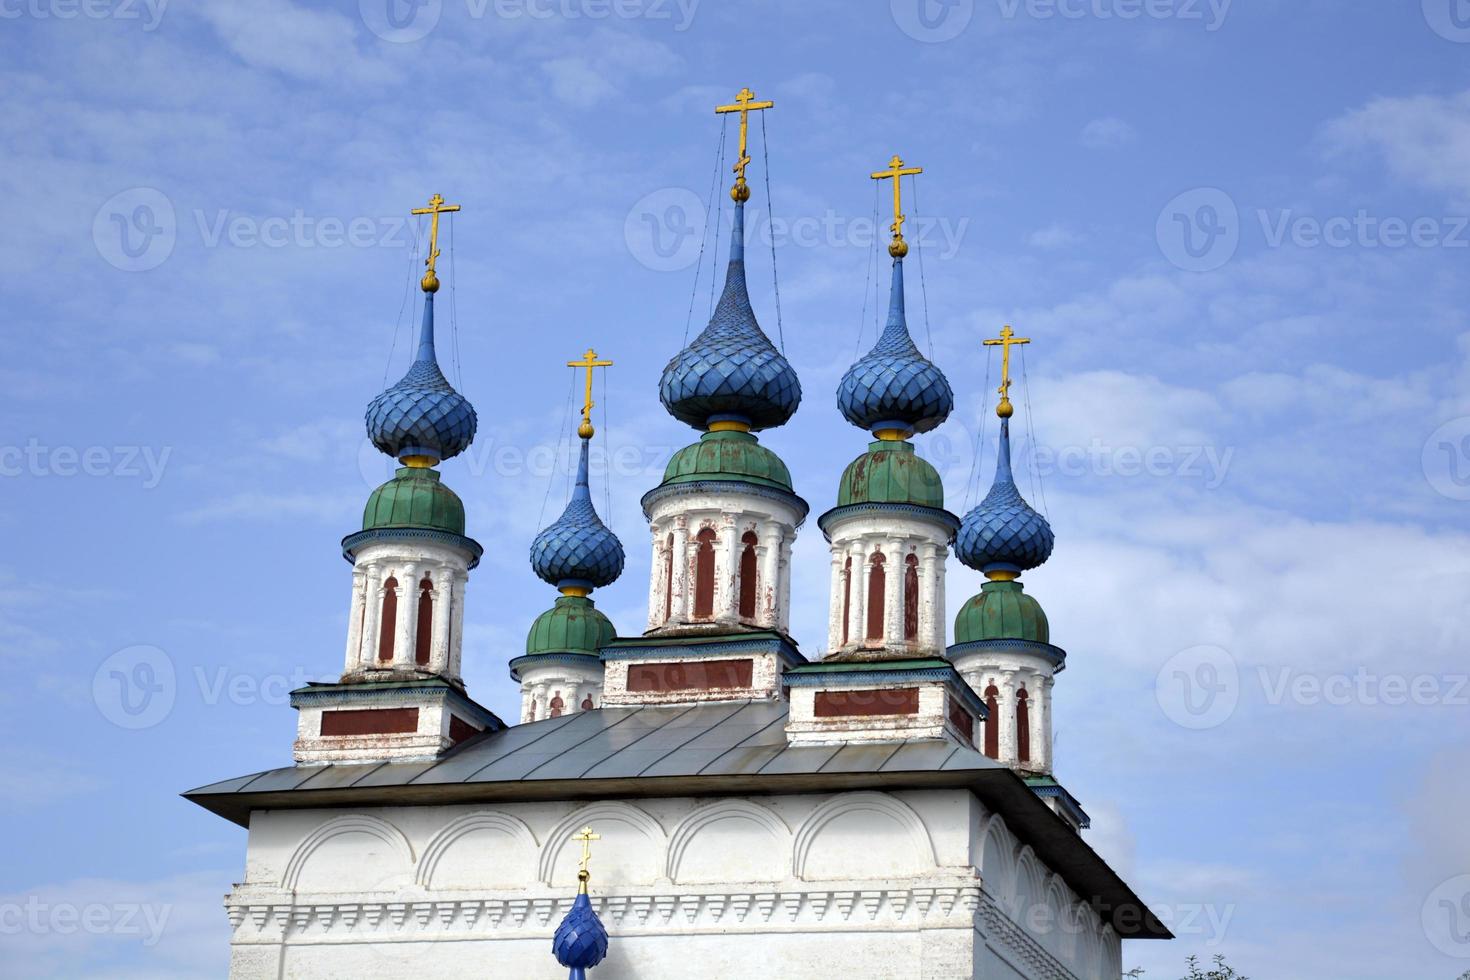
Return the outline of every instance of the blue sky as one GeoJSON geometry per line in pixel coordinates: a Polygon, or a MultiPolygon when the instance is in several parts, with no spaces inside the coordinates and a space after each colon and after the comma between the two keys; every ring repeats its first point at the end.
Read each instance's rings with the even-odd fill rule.
{"type": "MultiPolygon", "coordinates": [[[[873,339],[874,188],[867,175],[896,152],[925,168],[911,206],[910,323],[956,386],[957,413],[920,447],[945,473],[951,510],[972,506],[976,439],[982,484],[994,460],[982,339],[1009,321],[1026,337],[1027,494],[1038,476],[1059,542],[1051,562],[1026,577],[1070,659],[1056,686],[1057,773],[1095,818],[1089,838],[1175,927],[1179,942],[1127,945],[1125,962],[1172,979],[1186,954],[1222,952],[1255,979],[1454,978],[1470,966],[1470,838],[1464,835],[1470,499],[1470,11],[1462,0],[1345,4],[1323,0],[1004,0],[718,3],[713,0],[391,0],[331,3],[2,0],[4,325],[0,631],[8,672],[0,724],[11,750],[0,761],[0,913],[7,972],[28,978],[221,976],[229,931],[218,900],[243,869],[244,832],[176,798],[187,787],[288,762],[295,721],[284,691],[340,671],[350,577],[337,547],[388,464],[365,446],[361,410],[408,362],[416,256],[407,211],[436,191],[463,205],[446,252],[440,351],[482,419],[475,448],[443,468],[487,554],[467,593],[465,672],[471,695],[511,719],[519,702],[504,665],[552,594],[526,567],[528,540],[562,505],[567,362],[591,344],[609,357],[598,498],[629,551],[627,572],[598,601],[626,633],[641,629],[649,552],[636,502],[691,434],[657,404],[657,372],[708,313],[710,255],[696,266],[720,126],[710,109],[747,84],[769,99],[770,192],[756,128],[750,281],[758,314],[774,335],[771,246],[779,273],[782,336],[807,394],[793,422],[766,436],[817,513],[831,505],[840,468],[865,445],[831,398],[841,372],[873,339]]],[[[828,568],[814,523],[797,543],[793,627],[809,655],[822,646],[828,568]]],[[[951,609],[979,587],[976,574],[950,562],[951,609]]]]}

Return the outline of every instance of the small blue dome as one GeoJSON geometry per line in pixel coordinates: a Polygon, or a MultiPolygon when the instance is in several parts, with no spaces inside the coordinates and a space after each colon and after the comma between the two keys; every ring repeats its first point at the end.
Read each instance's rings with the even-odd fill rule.
{"type": "Polygon", "coordinates": [[[415,360],[401,380],[377,396],[369,405],[366,414],[367,431],[375,446],[383,452],[398,459],[421,455],[440,462],[458,455],[470,445],[476,432],[477,418],[473,405],[450,385],[437,364],[434,346],[433,294],[426,296],[419,346],[415,360]]]}
{"type": "Polygon", "coordinates": [[[610,584],[618,578],[624,566],[624,550],[619,539],[599,518],[592,503],[588,481],[588,440],[582,439],[577,479],[571,499],[560,517],[536,536],[530,548],[530,564],[541,579],[559,587],[578,586],[589,589],[610,584]]]}
{"type": "Polygon", "coordinates": [[[926,433],[941,424],[953,410],[954,398],[951,387],[942,371],[920,353],[910,336],[906,325],[902,259],[895,259],[893,263],[890,309],[886,328],[871,351],[851,366],[842,378],[837,390],[838,407],[848,421],[864,430],[901,429],[926,433]]]}
{"type": "Polygon", "coordinates": [[[570,968],[569,980],[583,980],[586,971],[600,963],[606,955],[609,941],[607,932],[591,905],[588,895],[584,892],[578,894],[571,908],[556,930],[553,940],[553,952],[560,965],[570,968]]]}
{"type": "Polygon", "coordinates": [[[697,429],[706,429],[712,418],[729,417],[748,423],[754,431],[783,425],[795,412],[801,400],[800,382],[789,362],[772,344],[758,324],[747,293],[744,266],[744,203],[735,203],[730,261],[724,291],[706,329],[666,365],[660,381],[660,399],[671,415],[697,429]]]}
{"type": "Polygon", "coordinates": [[[1012,477],[1009,429],[1009,419],[1002,419],[995,480],[986,498],[963,518],[955,543],[955,553],[965,565],[983,572],[998,571],[1020,572],[1042,565],[1052,555],[1054,535],[1047,520],[1026,503],[1016,486],[1012,477]]]}

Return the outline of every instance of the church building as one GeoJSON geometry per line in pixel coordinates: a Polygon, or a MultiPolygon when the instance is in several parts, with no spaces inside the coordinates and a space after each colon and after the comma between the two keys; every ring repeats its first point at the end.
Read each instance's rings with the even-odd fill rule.
{"type": "Polygon", "coordinates": [[[941,477],[911,440],[945,423],[956,400],[948,378],[914,343],[907,324],[900,180],[919,171],[896,157],[872,178],[892,181],[891,281],[886,325],[874,346],[841,377],[834,408],[863,435],[835,486],[807,488],[823,507],[816,516],[762,435],[790,422],[804,395],[795,370],[759,325],[746,288],[747,116],[770,107],[745,89],[722,113],[738,114],[740,129],[728,271],[709,325],[664,368],[657,393],[666,411],[698,433],[642,498],[651,556],[646,623],[613,625],[592,596],[623,573],[625,548],[596,512],[589,474],[593,369],[608,363],[591,350],[573,365],[587,371],[575,484],[564,512],[530,542],[530,566],[556,593],[508,667],[521,695],[520,717],[506,722],[475,701],[462,680],[464,610],[482,548],[467,532],[464,506],[438,469],[472,444],[477,413],[441,372],[434,346],[439,217],[458,208],[431,198],[422,319],[416,357],[405,376],[370,402],[366,419],[372,443],[402,466],[368,498],[361,526],[341,541],[353,573],[342,676],[295,691],[295,765],[202,786],[185,797],[249,831],[244,874],[227,896],[233,980],[335,977],[632,978],[939,978],[1120,980],[1123,939],[1170,939],[1167,929],[1085,840],[1087,813],[1053,776],[1051,688],[1067,659],[1019,576],[1049,559],[1055,542],[1048,521],[1024,500],[1012,476],[1010,355],[1021,339],[1007,326],[994,341],[1002,360],[996,478],[986,498],[962,518],[947,509],[941,477]],[[792,599],[792,543],[814,530],[827,542],[831,571],[824,656],[805,656],[790,628],[792,599]],[[951,550],[979,587],[951,620],[943,599],[951,550]]]}

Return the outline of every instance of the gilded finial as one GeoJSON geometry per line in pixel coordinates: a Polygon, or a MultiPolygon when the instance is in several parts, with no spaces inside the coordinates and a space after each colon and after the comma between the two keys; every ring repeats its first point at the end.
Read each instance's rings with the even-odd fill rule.
{"type": "Polygon", "coordinates": [[[1016,337],[1011,326],[1007,325],[1002,328],[999,339],[988,339],[983,342],[985,346],[1000,346],[1002,350],[1002,381],[998,391],[1001,397],[996,410],[997,415],[1003,419],[1010,418],[1015,412],[1008,395],[1011,384],[1009,369],[1010,348],[1014,345],[1023,345],[1032,342],[1029,338],[1016,337]]]}
{"type": "Polygon", "coordinates": [[[901,210],[901,176],[923,173],[922,167],[905,167],[904,162],[899,155],[895,154],[889,164],[889,169],[871,174],[872,179],[879,180],[892,178],[893,182],[893,206],[894,220],[890,227],[893,233],[893,237],[888,249],[890,256],[899,260],[908,254],[908,246],[903,237],[902,230],[906,217],[901,210]]]}
{"type": "Polygon", "coordinates": [[[601,840],[600,835],[594,833],[589,825],[585,827],[571,839],[581,843],[582,852],[578,872],[579,894],[587,893],[590,874],[588,869],[590,861],[590,845],[592,841],[601,840]]]}
{"type": "Polygon", "coordinates": [[[756,102],[754,94],[748,87],[742,89],[737,95],[734,104],[717,106],[715,111],[718,115],[733,112],[740,112],[740,122],[738,142],[738,158],[733,168],[737,178],[730,192],[731,198],[740,203],[748,200],[750,193],[746,180],[745,171],[751,160],[747,153],[748,133],[748,112],[769,109],[775,104],[771,101],[756,102]]]}
{"type": "Polygon", "coordinates": [[[440,214],[460,211],[461,205],[446,205],[442,196],[436,193],[430,198],[429,207],[411,210],[412,215],[431,214],[430,236],[428,254],[425,260],[427,270],[421,280],[421,287],[424,292],[431,294],[437,291],[440,285],[435,270],[436,261],[440,254],[437,244],[437,238],[440,214]]]}
{"type": "Polygon", "coordinates": [[[566,362],[569,367],[581,367],[586,369],[584,400],[582,411],[582,421],[578,428],[578,436],[582,439],[590,439],[596,431],[591,422],[591,413],[594,403],[592,396],[593,376],[593,368],[611,366],[614,362],[607,360],[599,360],[595,350],[589,348],[584,355],[582,360],[566,362]]]}

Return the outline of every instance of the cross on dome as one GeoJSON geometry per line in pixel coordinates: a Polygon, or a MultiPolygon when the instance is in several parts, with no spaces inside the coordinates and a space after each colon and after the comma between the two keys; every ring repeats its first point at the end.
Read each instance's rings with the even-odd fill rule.
{"type": "Polygon", "coordinates": [[[1031,344],[1031,339],[1016,337],[1013,328],[1006,324],[1001,331],[999,339],[987,339],[983,341],[983,346],[1000,346],[1002,350],[1002,380],[998,392],[1001,398],[996,410],[997,415],[1003,419],[1012,417],[1014,410],[1007,394],[1012,383],[1009,374],[1011,346],[1031,344]]]}
{"type": "Polygon", "coordinates": [[[582,421],[578,429],[578,438],[589,439],[596,433],[591,421],[591,411],[595,404],[592,397],[593,368],[611,366],[615,363],[610,360],[599,360],[594,349],[588,348],[581,361],[567,361],[567,366],[575,368],[581,367],[586,369],[584,402],[581,412],[582,421]]]}
{"type": "Polygon", "coordinates": [[[740,113],[740,123],[738,141],[738,157],[732,171],[736,174],[736,182],[729,193],[736,202],[748,200],[750,192],[746,182],[745,171],[751,160],[747,153],[748,131],[748,116],[751,111],[758,111],[774,107],[773,101],[756,101],[752,90],[745,86],[737,95],[734,104],[716,106],[715,114],[740,113]]]}
{"type": "Polygon", "coordinates": [[[461,205],[446,205],[441,194],[435,193],[430,199],[428,207],[411,210],[412,215],[431,215],[429,249],[425,260],[426,272],[421,281],[421,289],[427,293],[436,292],[440,286],[435,270],[436,261],[441,253],[437,247],[437,239],[440,214],[461,211],[461,205]]]}
{"type": "Polygon", "coordinates": [[[890,227],[893,233],[893,239],[889,246],[889,254],[895,258],[902,258],[908,253],[908,247],[902,236],[902,227],[906,219],[901,210],[901,177],[923,173],[922,167],[905,167],[904,162],[898,154],[894,154],[889,164],[889,169],[871,173],[871,178],[875,180],[893,179],[893,206],[894,220],[890,227]]]}

